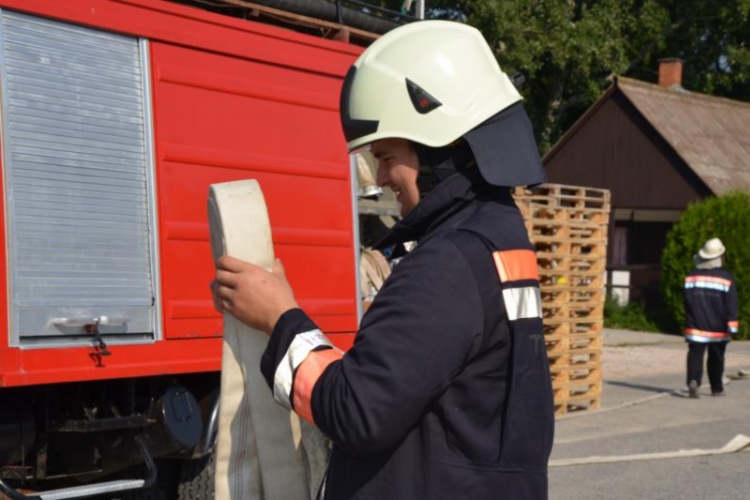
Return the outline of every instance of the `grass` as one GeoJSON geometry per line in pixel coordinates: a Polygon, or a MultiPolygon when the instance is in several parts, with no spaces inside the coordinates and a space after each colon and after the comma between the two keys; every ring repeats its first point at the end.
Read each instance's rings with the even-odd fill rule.
{"type": "Polygon", "coordinates": [[[639,303],[631,303],[624,306],[619,305],[615,300],[608,298],[605,303],[604,312],[604,326],[608,328],[615,328],[638,331],[653,332],[661,332],[662,330],[657,323],[646,311],[643,305],[639,303]]]}

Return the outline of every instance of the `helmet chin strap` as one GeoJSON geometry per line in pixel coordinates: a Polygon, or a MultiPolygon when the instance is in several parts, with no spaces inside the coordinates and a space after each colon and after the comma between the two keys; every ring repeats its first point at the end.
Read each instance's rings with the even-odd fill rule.
{"type": "Polygon", "coordinates": [[[423,198],[443,181],[455,173],[467,167],[473,159],[473,154],[468,144],[463,139],[456,144],[437,148],[427,146],[417,143],[413,143],[420,165],[417,183],[420,194],[423,198]]]}

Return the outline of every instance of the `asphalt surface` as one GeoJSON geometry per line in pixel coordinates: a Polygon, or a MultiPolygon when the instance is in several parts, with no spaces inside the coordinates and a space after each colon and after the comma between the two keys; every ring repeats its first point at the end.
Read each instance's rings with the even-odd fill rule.
{"type": "MultiPolygon", "coordinates": [[[[706,379],[701,390],[701,399],[686,398],[684,365],[677,365],[666,374],[663,365],[651,375],[640,370],[632,376],[607,378],[605,369],[601,410],[572,414],[557,420],[555,446],[551,457],[550,478],[550,500],[588,500],[613,499],[750,500],[750,448],[731,454],[684,458],[667,458],[638,461],[627,459],[627,455],[671,452],[696,449],[709,450],[722,448],[739,433],[750,437],[750,379],[731,380],[726,387],[726,397],[712,397],[706,379]],[[615,463],[555,466],[556,459],[600,457],[626,457],[615,463]]],[[[605,346],[653,345],[655,349],[686,351],[686,346],[681,339],[664,335],[609,331],[605,333],[605,346]]],[[[732,342],[728,348],[728,360],[732,354],[750,354],[750,342],[732,342]]],[[[735,376],[740,368],[750,368],[730,363],[724,373],[728,376],[735,376]]]]}

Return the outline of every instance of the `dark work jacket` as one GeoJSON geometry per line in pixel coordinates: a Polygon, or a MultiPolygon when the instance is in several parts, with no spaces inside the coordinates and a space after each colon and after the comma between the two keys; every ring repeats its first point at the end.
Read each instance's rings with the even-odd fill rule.
{"type": "MultiPolygon", "coordinates": [[[[387,235],[384,246],[418,239],[419,245],[397,265],[363,318],[352,348],[323,372],[312,391],[312,411],[316,424],[334,443],[325,491],[326,500],[500,500],[543,500],[547,498],[547,464],[553,442],[554,406],[539,303],[527,300],[538,296],[538,278],[502,282],[492,252],[514,250],[533,251],[521,216],[507,188],[493,188],[483,182],[476,171],[454,174],[431,192],[387,235]],[[505,302],[512,301],[513,316],[525,316],[511,321],[505,302]]],[[[273,371],[296,334],[317,327],[298,309],[284,314],[272,335],[261,369],[270,384],[273,371]]]]}
{"type": "Polygon", "coordinates": [[[738,300],[735,282],[731,273],[722,267],[712,269],[693,269],[686,277],[684,283],[684,297],[686,317],[685,337],[687,341],[704,343],[717,342],[726,342],[738,332],[738,300]]]}

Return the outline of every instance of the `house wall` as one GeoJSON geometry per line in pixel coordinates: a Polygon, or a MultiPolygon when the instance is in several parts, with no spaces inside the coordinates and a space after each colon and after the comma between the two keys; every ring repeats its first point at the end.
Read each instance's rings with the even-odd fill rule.
{"type": "Polygon", "coordinates": [[[544,158],[550,182],[609,189],[612,194],[612,213],[609,233],[608,256],[608,271],[625,271],[630,275],[630,300],[643,300],[652,307],[659,307],[659,261],[669,223],[675,220],[675,213],[684,210],[690,202],[697,201],[712,193],[708,188],[619,90],[615,89],[583,122],[578,123],[568,137],[544,158]],[[615,225],[615,211],[619,217],[615,225]]]}
{"type": "Polygon", "coordinates": [[[544,160],[550,182],[609,189],[612,194],[612,208],[683,210],[689,202],[698,200],[709,194],[709,190],[622,94],[616,90],[576,131],[554,150],[547,155],[544,160]]]}

